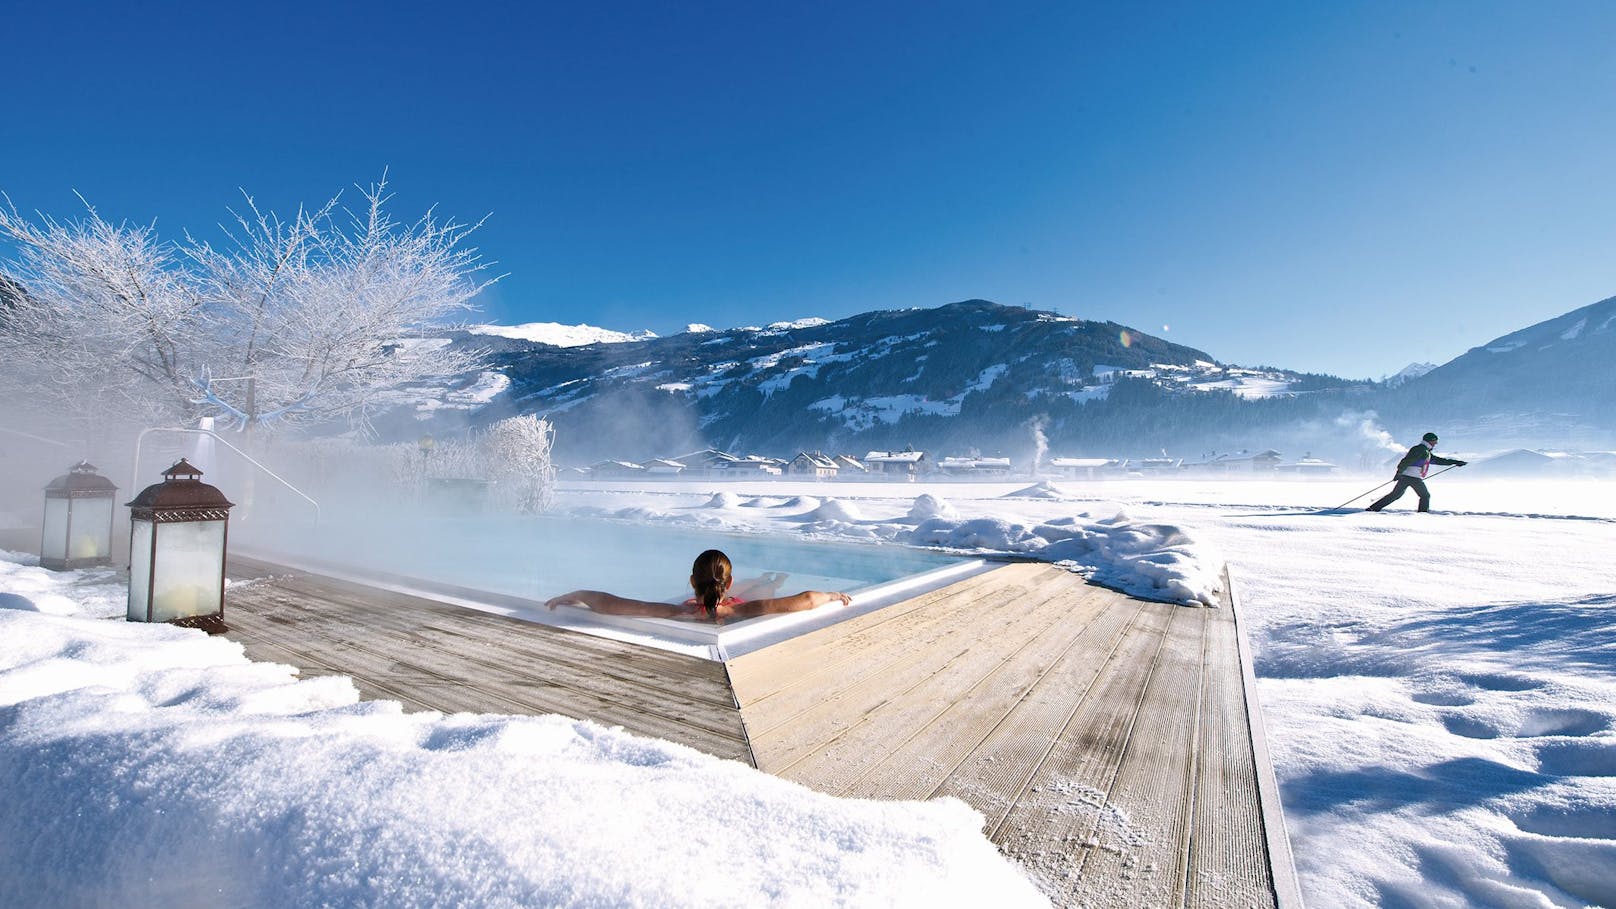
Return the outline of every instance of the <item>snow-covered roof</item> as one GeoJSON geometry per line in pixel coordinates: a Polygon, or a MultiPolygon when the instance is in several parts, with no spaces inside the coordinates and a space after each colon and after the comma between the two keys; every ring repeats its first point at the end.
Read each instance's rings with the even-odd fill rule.
{"type": "Polygon", "coordinates": [[[1116,459],[1098,458],[1080,458],[1056,457],[1048,461],[1049,466],[1057,468],[1094,468],[1117,464],[1116,459]]]}
{"type": "Polygon", "coordinates": [[[838,465],[834,459],[820,452],[799,452],[792,461],[804,460],[815,467],[825,469],[837,469],[838,465]]]}
{"type": "Polygon", "coordinates": [[[983,458],[979,457],[948,456],[941,459],[938,463],[939,468],[946,470],[1008,470],[1011,465],[1010,459],[1006,457],[983,458]]]}
{"type": "Polygon", "coordinates": [[[924,452],[918,451],[888,452],[882,451],[871,451],[862,459],[867,463],[916,463],[925,458],[924,452]]]}
{"type": "Polygon", "coordinates": [[[688,467],[698,464],[728,463],[737,460],[736,456],[720,450],[710,448],[677,456],[672,459],[681,463],[688,467]]]}

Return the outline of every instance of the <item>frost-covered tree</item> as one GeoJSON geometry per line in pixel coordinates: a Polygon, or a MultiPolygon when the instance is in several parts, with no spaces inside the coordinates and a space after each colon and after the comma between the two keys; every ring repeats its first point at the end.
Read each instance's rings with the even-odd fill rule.
{"type": "Polygon", "coordinates": [[[547,511],[553,502],[555,477],[551,456],[555,430],[550,422],[529,414],[508,418],[492,424],[480,437],[480,446],[485,453],[492,477],[496,482],[496,494],[505,506],[521,513],[530,514],[547,511]]]}
{"type": "Polygon", "coordinates": [[[161,242],[152,227],[112,224],[87,204],[85,216],[66,223],[44,216],[30,220],[9,204],[0,210],[0,233],[12,239],[20,254],[6,269],[26,293],[11,296],[0,322],[0,354],[9,365],[23,358],[28,368],[5,370],[16,389],[50,408],[114,408],[148,418],[221,417],[221,423],[245,430],[277,423],[347,419],[361,423],[400,386],[475,369],[476,359],[433,338],[444,319],[470,308],[470,300],[493,280],[466,238],[477,226],[441,220],[431,211],[411,223],[396,222],[388,213],[386,179],[359,192],[363,205],[352,211],[333,201],[287,219],[260,210],[249,195],[218,246],[188,235],[176,243],[161,242]]]}

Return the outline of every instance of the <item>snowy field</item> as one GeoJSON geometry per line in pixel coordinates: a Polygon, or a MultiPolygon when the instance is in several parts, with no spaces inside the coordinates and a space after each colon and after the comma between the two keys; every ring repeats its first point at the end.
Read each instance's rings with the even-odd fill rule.
{"type": "MultiPolygon", "coordinates": [[[[1031,885],[980,836],[976,815],[960,803],[872,803],[833,799],[689,750],[566,719],[402,714],[395,704],[360,702],[344,679],[296,680],[285,667],[245,662],[235,644],[176,629],[95,620],[122,612],[122,590],[105,572],[46,573],[11,553],[0,566],[0,668],[0,780],[9,808],[0,818],[0,904],[351,905],[1039,905],[1031,885]]],[[[1435,514],[1413,514],[1411,496],[1380,515],[1332,508],[1382,478],[891,484],[813,482],[580,484],[563,489],[562,509],[755,532],[922,543],[1046,558],[1116,586],[1182,603],[1227,603],[1211,579],[1228,562],[1257,657],[1260,698],[1304,894],[1309,906],[1616,906],[1616,484],[1593,481],[1472,481],[1460,470],[1432,481],[1435,514]]]]}

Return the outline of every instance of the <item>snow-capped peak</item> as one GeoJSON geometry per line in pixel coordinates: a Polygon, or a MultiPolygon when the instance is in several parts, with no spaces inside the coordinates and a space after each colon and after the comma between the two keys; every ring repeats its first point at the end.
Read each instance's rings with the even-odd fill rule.
{"type": "Polygon", "coordinates": [[[717,330],[711,326],[701,323],[688,323],[684,329],[684,333],[691,334],[698,334],[711,333],[717,330]]]}
{"type": "Polygon", "coordinates": [[[1437,364],[1420,362],[1410,364],[1395,374],[1384,378],[1383,383],[1389,386],[1396,386],[1425,375],[1437,368],[1437,364]]]}
{"type": "Polygon", "coordinates": [[[467,330],[472,333],[490,335],[545,344],[558,347],[573,347],[599,343],[621,343],[648,340],[658,337],[654,332],[643,330],[626,333],[584,324],[568,325],[551,322],[534,322],[510,326],[489,324],[468,326],[467,330]]]}
{"type": "Polygon", "coordinates": [[[796,320],[775,322],[768,325],[767,329],[778,331],[810,328],[830,324],[829,320],[818,317],[806,317],[796,320]]]}

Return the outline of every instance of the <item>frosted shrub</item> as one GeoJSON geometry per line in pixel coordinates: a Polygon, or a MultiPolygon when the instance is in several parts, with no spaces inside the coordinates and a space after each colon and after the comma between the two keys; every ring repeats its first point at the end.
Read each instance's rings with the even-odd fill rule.
{"type": "Polygon", "coordinates": [[[490,478],[496,480],[495,497],[501,507],[525,514],[547,511],[554,499],[555,474],[551,458],[554,430],[549,422],[532,415],[522,415],[498,421],[479,437],[479,446],[486,460],[490,478]]]}

